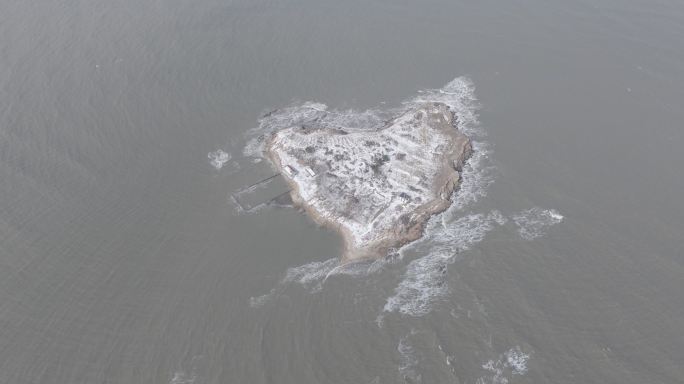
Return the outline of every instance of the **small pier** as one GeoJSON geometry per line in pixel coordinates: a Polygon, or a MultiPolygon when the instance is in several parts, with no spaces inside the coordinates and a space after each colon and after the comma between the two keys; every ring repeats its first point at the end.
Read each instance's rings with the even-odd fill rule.
{"type": "Polygon", "coordinates": [[[287,195],[290,191],[290,187],[285,181],[280,173],[277,173],[255,181],[244,187],[239,189],[231,194],[232,199],[244,212],[249,212],[257,209],[287,195]]]}

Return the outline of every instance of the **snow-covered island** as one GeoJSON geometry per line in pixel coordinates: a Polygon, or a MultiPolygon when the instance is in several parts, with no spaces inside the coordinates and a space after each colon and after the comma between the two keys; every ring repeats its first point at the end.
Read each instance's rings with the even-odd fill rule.
{"type": "Polygon", "coordinates": [[[273,133],[267,138],[265,149],[268,157],[292,187],[291,195],[294,202],[301,207],[317,222],[340,232],[345,240],[344,262],[365,258],[382,257],[389,251],[421,237],[426,223],[431,216],[447,209],[450,204],[450,197],[459,185],[461,169],[472,150],[470,139],[458,130],[458,121],[446,105],[439,103],[428,103],[399,115],[380,129],[372,130],[294,126],[273,133]]]}

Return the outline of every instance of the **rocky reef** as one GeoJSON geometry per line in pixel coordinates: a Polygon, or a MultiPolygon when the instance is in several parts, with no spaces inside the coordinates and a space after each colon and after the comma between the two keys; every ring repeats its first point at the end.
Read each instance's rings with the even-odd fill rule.
{"type": "Polygon", "coordinates": [[[459,185],[462,166],[472,151],[470,140],[458,128],[458,121],[446,105],[439,103],[426,103],[394,118],[381,128],[373,130],[308,126],[294,126],[272,133],[267,139],[265,149],[268,157],[292,188],[291,195],[294,202],[301,207],[317,222],[341,233],[345,241],[344,261],[385,256],[388,251],[420,238],[430,216],[443,211],[450,205],[450,197],[459,185]]]}

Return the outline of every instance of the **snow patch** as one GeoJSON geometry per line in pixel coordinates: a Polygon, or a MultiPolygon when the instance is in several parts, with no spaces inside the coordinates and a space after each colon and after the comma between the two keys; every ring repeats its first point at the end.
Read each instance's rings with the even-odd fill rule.
{"type": "Polygon", "coordinates": [[[247,143],[243,150],[245,157],[264,158],[264,145],[265,137],[274,132],[295,126],[309,126],[314,125],[323,128],[339,128],[344,127],[360,129],[375,129],[381,127],[387,119],[391,116],[391,112],[374,109],[362,111],[350,109],[346,110],[328,110],[328,106],[321,103],[308,101],[304,103],[270,111],[262,116],[258,121],[258,126],[247,131],[247,143]]]}

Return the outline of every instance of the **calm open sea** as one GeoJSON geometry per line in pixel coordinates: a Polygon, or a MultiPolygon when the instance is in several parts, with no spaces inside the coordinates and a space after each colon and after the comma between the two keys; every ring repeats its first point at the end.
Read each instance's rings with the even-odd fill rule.
{"type": "Polygon", "coordinates": [[[684,2],[668,0],[514,0],[510,1],[302,0],[27,1],[0,0],[0,383],[240,384],[531,383],[684,383],[684,2]],[[230,195],[272,171],[256,156],[259,134],[316,117],[337,125],[371,126],[395,111],[426,99],[448,102],[477,146],[452,209],[432,220],[426,238],[404,249],[396,259],[336,269],[341,240],[286,204],[242,212],[230,195]]]}

